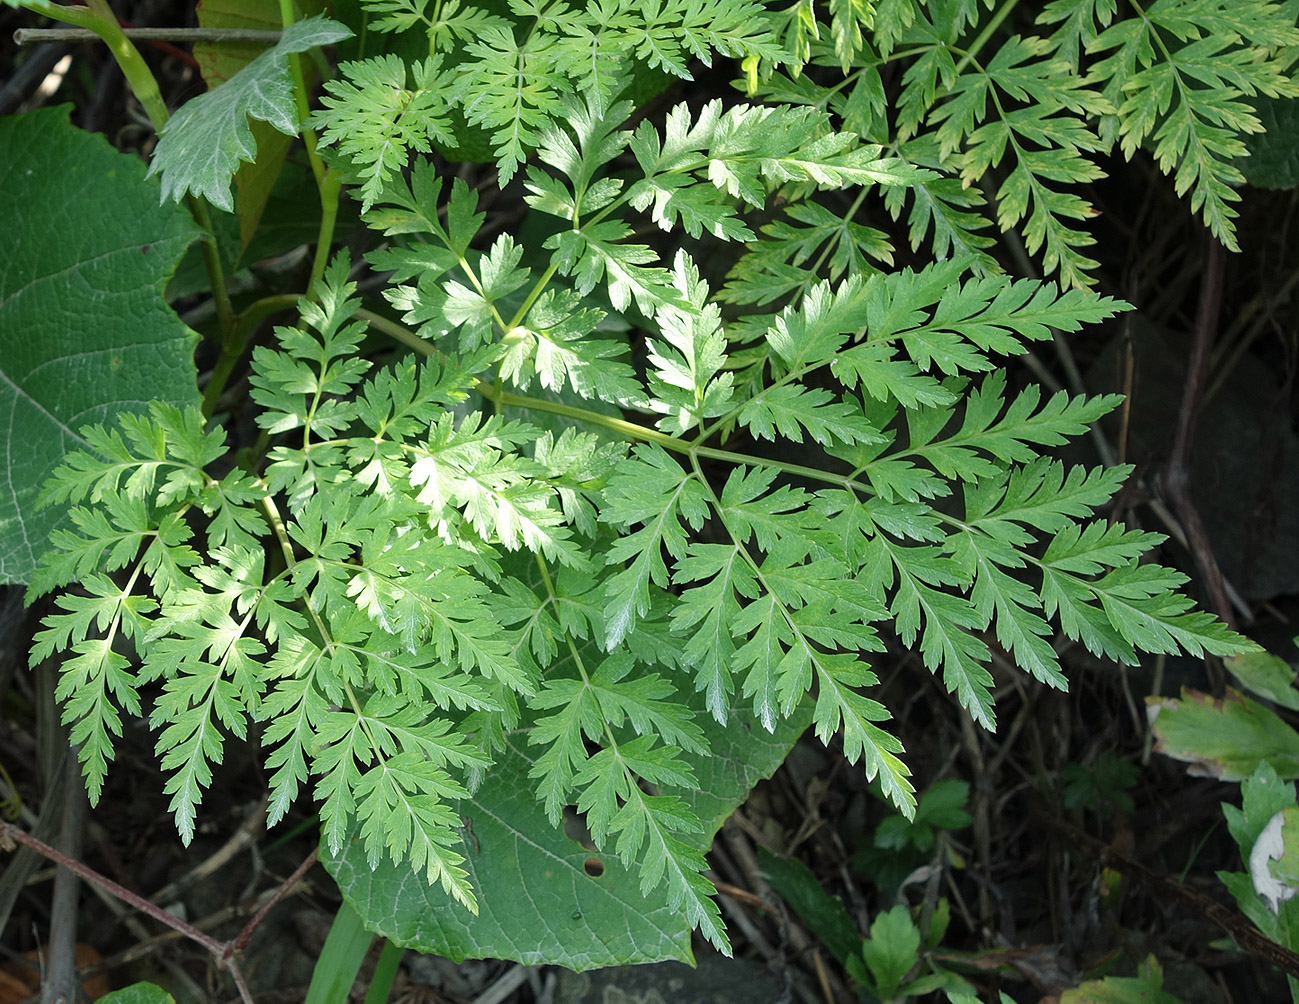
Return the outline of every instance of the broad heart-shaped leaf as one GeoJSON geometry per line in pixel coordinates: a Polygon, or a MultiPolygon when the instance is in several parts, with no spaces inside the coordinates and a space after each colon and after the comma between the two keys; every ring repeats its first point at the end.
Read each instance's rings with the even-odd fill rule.
{"type": "Polygon", "coordinates": [[[298,134],[299,124],[287,63],[288,55],[336,42],[351,35],[350,28],[317,16],[295,23],[283,32],[279,42],[218,87],[187,102],[163,127],[148,173],[162,176],[162,198],[178,200],[189,192],[203,197],[222,210],[233,211],[230,182],[240,162],[254,160],[257,151],[247,119],[261,120],[290,136],[298,134]]]}
{"type": "Polygon", "coordinates": [[[34,504],[42,484],[67,451],[88,448],[79,431],[86,425],[112,422],[120,412],[141,410],[155,398],[182,406],[198,403],[193,353],[198,339],[163,301],[162,292],[183,251],[200,234],[182,208],[158,205],[157,184],[146,181],[142,163],[112,149],[103,137],[71,126],[65,106],[0,119],[0,231],[7,245],[0,264],[0,461],[0,582],[27,582],[61,513],[54,508],[37,512],[34,504]]]}
{"type": "Polygon", "coordinates": [[[1299,184],[1299,98],[1268,98],[1259,96],[1252,103],[1266,131],[1243,138],[1250,155],[1236,162],[1250,184],[1260,188],[1277,189],[1292,188],[1299,184]]]}
{"type": "MultiPolygon", "coordinates": [[[[670,960],[693,961],[690,928],[683,911],[670,909],[665,886],[642,897],[637,872],[623,868],[615,854],[590,851],[550,825],[528,773],[533,761],[521,736],[516,735],[473,797],[457,809],[464,823],[462,852],[480,905],[477,918],[454,903],[439,887],[430,887],[408,866],[398,866],[385,857],[373,871],[359,840],[352,840],[339,856],[332,855],[322,840],[321,860],[368,928],[404,947],[459,960],[472,957],[512,959],[527,964],[558,964],[577,971],[614,965],[670,960]]],[[[717,830],[758,781],[773,774],[811,718],[810,702],[776,726],[774,735],[734,713],[728,727],[717,726],[697,693],[689,702],[714,754],[710,759],[683,753],[699,780],[698,790],[682,793],[704,825],[704,833],[691,837],[706,850],[717,830]]]]}

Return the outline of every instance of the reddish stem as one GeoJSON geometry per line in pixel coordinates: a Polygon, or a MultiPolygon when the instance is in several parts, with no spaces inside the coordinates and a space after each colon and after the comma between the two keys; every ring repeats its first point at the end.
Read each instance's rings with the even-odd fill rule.
{"type": "Polygon", "coordinates": [[[0,820],[0,842],[10,839],[30,847],[45,857],[89,882],[96,885],[140,911],[194,940],[221,959],[225,946],[198,929],[128,889],[107,878],[85,865],[11,824],[0,820]]]}
{"type": "MultiPolygon", "coordinates": [[[[191,66],[196,70],[201,69],[194,56],[165,41],[151,41],[147,44],[191,66]]],[[[116,20],[121,28],[132,28],[137,26],[125,19],[117,16],[116,20]]],[[[71,0],[71,6],[86,6],[85,0],[71,0]]]]}
{"type": "Polygon", "coordinates": [[[319,848],[315,848],[290,876],[276,891],[272,898],[251,918],[236,938],[225,946],[223,960],[233,954],[242,951],[267,913],[285,897],[317,861],[319,848]]]}
{"type": "Polygon", "coordinates": [[[17,827],[0,819],[0,848],[11,849],[13,842],[24,844],[60,866],[106,891],[134,908],[200,944],[214,956],[220,965],[228,969],[245,1004],[251,1004],[252,998],[235,956],[244,948],[270,909],[284,898],[316,862],[319,851],[314,849],[290,876],[282,883],[273,896],[247,923],[235,939],[222,943],[190,924],[17,827]]]}

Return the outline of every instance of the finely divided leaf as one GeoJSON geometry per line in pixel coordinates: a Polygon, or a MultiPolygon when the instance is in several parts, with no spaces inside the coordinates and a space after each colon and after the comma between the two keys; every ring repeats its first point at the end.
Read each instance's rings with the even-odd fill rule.
{"type": "Polygon", "coordinates": [[[668,572],[662,553],[664,547],[675,558],[685,555],[686,537],[684,522],[697,531],[708,514],[705,491],[693,474],[689,474],[658,446],[645,445],[637,447],[631,456],[619,462],[609,480],[601,517],[615,525],[630,527],[639,524],[640,528],[618,538],[610,549],[606,562],[618,566],[631,557],[631,563],[606,579],[605,589],[609,647],[625,638],[635,622],[649,611],[649,583],[662,587],[668,585],[668,572]]]}
{"type": "Polygon", "coordinates": [[[340,64],[340,78],[326,82],[322,108],[312,115],[312,125],[321,129],[321,144],[336,144],[342,154],[350,159],[356,174],[349,180],[359,181],[363,212],[379,200],[385,188],[406,164],[411,151],[430,153],[433,143],[451,144],[454,138],[446,94],[452,75],[441,69],[440,57],[431,57],[410,66],[409,78],[406,64],[396,55],[388,54],[371,60],[340,64]]]}

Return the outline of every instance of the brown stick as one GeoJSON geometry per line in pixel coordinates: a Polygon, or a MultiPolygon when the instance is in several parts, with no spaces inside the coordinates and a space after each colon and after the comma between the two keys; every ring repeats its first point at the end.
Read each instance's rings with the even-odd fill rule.
{"type": "Polygon", "coordinates": [[[1101,860],[1124,872],[1134,874],[1149,886],[1170,898],[1177,900],[1223,928],[1242,949],[1276,966],[1292,976],[1299,978],[1299,954],[1269,938],[1237,912],[1172,878],[1155,872],[1137,861],[1118,852],[1105,843],[1045,812],[1032,811],[1033,820],[1055,831],[1072,844],[1086,846],[1101,860]]]}
{"type": "Polygon", "coordinates": [[[1162,480],[1165,494],[1185,533],[1188,545],[1199,567],[1214,610],[1225,623],[1234,629],[1236,622],[1211,545],[1189,491],[1189,461],[1201,399],[1209,378],[1213,343],[1217,332],[1223,292],[1225,265],[1225,250],[1216,239],[1209,237],[1192,353],[1188,368],[1175,437],[1162,480]]]}
{"type": "Polygon", "coordinates": [[[235,938],[222,943],[192,925],[33,836],[16,826],[0,820],[0,848],[11,849],[14,843],[23,844],[72,873],[97,886],[141,912],[197,943],[210,952],[221,966],[228,970],[245,1004],[252,1004],[252,998],[237,961],[237,955],[246,945],[267,912],[287,894],[316,862],[317,851],[313,850],[235,938]]]}
{"type": "Polygon", "coordinates": [[[248,922],[235,939],[227,944],[225,951],[226,957],[243,949],[251,938],[254,932],[269,911],[281,901],[297,884],[317,861],[318,847],[313,849],[308,856],[289,877],[277,889],[274,894],[248,922]]]}
{"type": "Polygon", "coordinates": [[[198,929],[126,888],[100,874],[91,868],[32,836],[16,826],[0,820],[0,843],[9,840],[31,847],[43,856],[82,878],[96,885],[140,911],[190,938],[220,958],[225,946],[198,929]]]}
{"type": "Polygon", "coordinates": [[[194,883],[209,876],[223,866],[236,854],[256,841],[264,831],[263,826],[267,817],[267,801],[264,796],[257,807],[244,821],[232,836],[213,854],[176,880],[150,894],[149,899],[160,905],[169,903],[180,893],[194,883]]]}
{"type": "MultiPolygon", "coordinates": [[[[197,28],[124,28],[123,32],[128,39],[140,41],[157,41],[256,44],[274,45],[282,35],[279,30],[197,28]]],[[[99,40],[99,36],[87,29],[75,28],[18,28],[13,33],[14,42],[19,45],[27,45],[45,42],[91,42],[99,40]]]]}

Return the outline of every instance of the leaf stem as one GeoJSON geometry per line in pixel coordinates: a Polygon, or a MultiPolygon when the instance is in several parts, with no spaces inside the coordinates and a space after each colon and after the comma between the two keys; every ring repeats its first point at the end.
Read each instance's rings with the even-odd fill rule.
{"type": "Polygon", "coordinates": [[[959,76],[968,64],[976,58],[983,48],[1017,6],[1017,0],[1007,0],[1001,6],[981,32],[966,49],[962,58],[957,64],[954,72],[954,76],[959,76]]]}
{"type": "Polygon", "coordinates": [[[359,308],[352,315],[423,356],[430,357],[439,356],[439,351],[431,342],[419,336],[403,325],[366,308],[359,308]]]}
{"type": "Polygon", "coordinates": [[[528,397],[503,391],[484,383],[479,383],[474,389],[501,407],[515,407],[561,415],[579,420],[586,424],[598,426],[636,440],[654,443],[672,452],[692,457],[699,457],[748,466],[766,466],[794,475],[847,488],[869,488],[848,476],[800,465],[691,443],[635,423],[560,402],[528,397]]]}
{"type": "MultiPolygon", "coordinates": [[[[552,581],[544,555],[536,551],[535,557],[550,603],[557,611],[559,607],[559,598],[552,581]]],[[[588,688],[592,687],[591,680],[579,650],[570,631],[565,631],[565,638],[568,648],[584,684],[588,688]]],[[[601,715],[602,725],[607,741],[616,748],[616,742],[606,719],[601,715]]]]}
{"type": "Polygon", "coordinates": [[[312,295],[323,277],[328,261],[337,220],[342,179],[339,173],[324,165],[316,150],[316,135],[304,125],[301,130],[313,171],[316,175],[320,198],[321,216],[309,285],[312,295]]]}
{"type": "Polygon", "coordinates": [[[194,219],[207,234],[201,244],[201,252],[208,275],[222,341],[223,354],[227,342],[233,337],[235,320],[217,245],[215,232],[206,201],[194,195],[187,195],[186,200],[194,219]]]}
{"type": "MultiPolygon", "coordinates": [[[[296,562],[283,520],[272,498],[268,495],[263,495],[258,500],[266,514],[267,519],[278,542],[285,560],[286,569],[292,570],[296,562]]],[[[317,614],[312,610],[312,617],[316,620],[318,628],[324,629],[317,614]]],[[[309,610],[311,604],[307,604],[309,610]]]]}
{"type": "MultiPolygon", "coordinates": [[[[318,281],[322,278],[327,265],[337,218],[339,196],[341,189],[341,176],[325,165],[318,152],[316,134],[309,124],[309,96],[300,53],[289,53],[288,60],[300,132],[318,190],[321,209],[321,219],[308,289],[308,297],[314,300],[318,281]]],[[[295,21],[294,0],[279,0],[279,9],[283,30],[291,27],[295,21]]]]}
{"type": "Polygon", "coordinates": [[[503,333],[510,330],[499,312],[494,299],[489,298],[487,290],[480,278],[471,267],[463,255],[457,254],[457,264],[473,285],[475,290],[489,306],[493,319],[503,333]]]}
{"type": "Polygon", "coordinates": [[[169,118],[169,113],[161,95],[156,79],[136,47],[127,37],[106,0],[87,0],[88,15],[76,8],[53,5],[32,8],[54,19],[88,29],[100,37],[110,50],[127,80],[132,92],[144,108],[156,132],[160,131],[169,118]]]}
{"type": "Polygon", "coordinates": [[[510,330],[522,323],[530,309],[545,290],[550,281],[557,272],[557,266],[552,263],[534,286],[523,303],[512,318],[506,331],[510,330]]]}
{"type": "MultiPolygon", "coordinates": [[[[654,443],[671,452],[749,466],[768,466],[792,475],[851,489],[872,490],[850,476],[767,458],[761,458],[685,441],[636,423],[562,402],[536,398],[511,393],[484,381],[479,381],[473,389],[498,408],[513,407],[559,415],[603,428],[630,439],[654,443]]],[[[396,340],[425,356],[435,356],[439,354],[435,346],[400,324],[366,309],[358,309],[353,316],[364,320],[396,340]]]]}
{"type": "Polygon", "coordinates": [[[234,369],[245,350],[249,336],[259,322],[274,313],[294,308],[301,298],[296,294],[284,294],[266,297],[254,302],[235,318],[228,337],[223,340],[221,353],[206,384],[202,406],[202,413],[205,419],[210,419],[234,369]]]}

